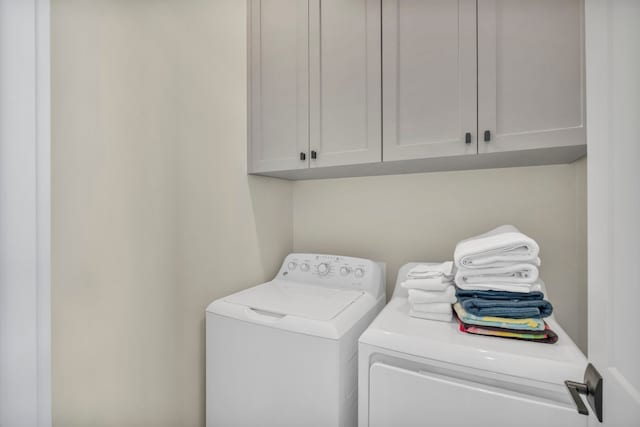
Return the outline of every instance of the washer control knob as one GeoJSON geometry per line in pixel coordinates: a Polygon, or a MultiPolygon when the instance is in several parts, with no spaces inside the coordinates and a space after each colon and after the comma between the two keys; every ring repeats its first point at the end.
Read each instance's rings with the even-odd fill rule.
{"type": "Polygon", "coordinates": [[[318,274],[322,276],[328,274],[329,270],[329,265],[326,263],[322,263],[317,266],[317,268],[318,274]]]}
{"type": "Polygon", "coordinates": [[[300,265],[300,270],[304,272],[310,271],[309,270],[310,268],[308,263],[304,263],[300,265]]]}
{"type": "Polygon", "coordinates": [[[360,268],[356,268],[354,272],[355,277],[359,278],[363,277],[365,273],[364,269],[360,268]]]}
{"type": "Polygon", "coordinates": [[[292,261],[288,263],[288,269],[291,270],[295,270],[297,266],[297,263],[293,261],[292,261]]]}
{"type": "Polygon", "coordinates": [[[351,273],[351,268],[347,266],[342,266],[340,270],[340,274],[343,276],[347,276],[348,275],[351,273]]]}

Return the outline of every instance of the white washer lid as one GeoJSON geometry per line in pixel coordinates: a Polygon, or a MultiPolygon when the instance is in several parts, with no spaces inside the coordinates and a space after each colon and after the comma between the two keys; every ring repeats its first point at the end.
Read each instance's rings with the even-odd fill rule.
{"type": "Polygon", "coordinates": [[[409,304],[406,298],[394,297],[360,338],[359,342],[377,347],[415,356],[480,370],[558,384],[562,384],[565,379],[581,380],[587,361],[585,356],[561,327],[552,317],[545,320],[560,339],[556,344],[546,344],[475,335],[459,331],[457,322],[441,322],[414,318],[409,316],[409,304]]]}
{"type": "Polygon", "coordinates": [[[224,302],[240,305],[256,310],[283,315],[289,315],[314,320],[326,321],[332,319],[362,296],[365,292],[359,291],[338,289],[285,281],[275,280],[256,286],[223,298],[224,302]]]}

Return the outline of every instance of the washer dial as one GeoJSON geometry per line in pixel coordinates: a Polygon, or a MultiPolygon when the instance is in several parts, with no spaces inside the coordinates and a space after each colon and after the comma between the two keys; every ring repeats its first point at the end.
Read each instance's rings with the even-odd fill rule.
{"type": "Polygon", "coordinates": [[[317,271],[319,275],[324,276],[324,275],[328,274],[330,269],[328,264],[326,263],[322,263],[317,266],[317,271]]]}

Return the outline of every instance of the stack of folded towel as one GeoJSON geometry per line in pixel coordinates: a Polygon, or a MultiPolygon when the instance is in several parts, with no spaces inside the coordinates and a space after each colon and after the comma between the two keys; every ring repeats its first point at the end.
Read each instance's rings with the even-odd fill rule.
{"type": "Polygon", "coordinates": [[[406,280],[400,285],[408,290],[408,300],[410,304],[409,316],[425,319],[449,322],[452,320],[452,304],[457,301],[455,289],[453,285],[453,262],[449,261],[439,264],[430,264],[432,263],[419,264],[412,268],[407,274],[406,280]]]}
{"type": "Polygon", "coordinates": [[[542,319],[551,315],[553,308],[542,293],[543,283],[539,276],[539,246],[534,240],[518,231],[515,227],[506,224],[489,232],[460,242],[456,247],[454,259],[457,269],[455,276],[457,302],[454,307],[460,326],[460,331],[476,334],[549,343],[557,342],[557,335],[551,331],[542,319]]]}

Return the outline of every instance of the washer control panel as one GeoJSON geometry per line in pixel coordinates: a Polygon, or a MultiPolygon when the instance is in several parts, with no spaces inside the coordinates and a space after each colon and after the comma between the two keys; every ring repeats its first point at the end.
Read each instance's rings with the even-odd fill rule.
{"type": "Polygon", "coordinates": [[[368,291],[377,297],[384,289],[381,265],[373,261],[366,259],[333,255],[293,253],[287,256],[282,265],[277,278],[282,280],[356,290],[368,291]]]}

